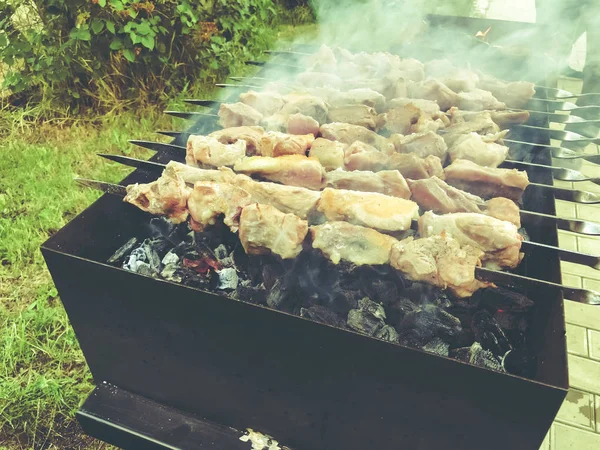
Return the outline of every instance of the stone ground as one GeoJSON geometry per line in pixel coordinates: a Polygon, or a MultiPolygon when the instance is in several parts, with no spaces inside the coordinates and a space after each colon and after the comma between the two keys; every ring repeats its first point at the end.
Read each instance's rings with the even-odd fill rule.
{"type": "MultiPolygon", "coordinates": [[[[563,405],[540,450],[600,450],[600,307],[594,307],[566,301],[565,305],[567,326],[568,361],[571,388],[563,405]]],[[[535,11],[534,0],[479,0],[478,8],[489,18],[535,22],[535,11]]],[[[568,263],[562,263],[563,280],[564,284],[600,291],[600,272],[568,263]]],[[[561,247],[587,253],[600,254],[600,238],[584,237],[561,231],[559,237],[561,247]]],[[[600,206],[575,204],[557,200],[557,214],[564,217],[575,217],[585,220],[600,221],[600,206]]],[[[583,67],[585,59],[585,40],[580,38],[574,46],[569,63],[572,68],[579,70],[583,67]]],[[[591,191],[600,193],[600,186],[590,182],[570,183],[556,181],[555,185],[591,191]]],[[[558,87],[576,93],[581,91],[581,81],[573,79],[560,79],[558,87]]],[[[579,169],[587,175],[600,177],[600,166],[585,162],[579,169]]],[[[591,153],[599,153],[598,146],[590,145],[585,151],[591,153]]],[[[556,166],[561,160],[554,160],[556,166]]],[[[558,141],[552,145],[561,145],[558,141]]]]}

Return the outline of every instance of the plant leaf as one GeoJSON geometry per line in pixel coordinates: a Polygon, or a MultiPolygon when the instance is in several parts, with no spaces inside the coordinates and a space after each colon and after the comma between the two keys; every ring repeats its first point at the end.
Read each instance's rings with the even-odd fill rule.
{"type": "Polygon", "coordinates": [[[114,23],[110,21],[106,21],[106,26],[107,30],[109,30],[112,34],[116,34],[115,27],[114,23]]]}
{"type": "Polygon", "coordinates": [[[106,6],[106,0],[98,0],[98,5],[103,8],[106,6]]]}
{"type": "Polygon", "coordinates": [[[119,50],[123,49],[123,44],[120,38],[114,38],[111,43],[110,45],[110,49],[113,50],[119,50]]]}
{"type": "Polygon", "coordinates": [[[135,53],[132,49],[128,48],[127,48],[123,50],[123,54],[128,61],[130,62],[134,62],[135,60],[135,53]]]}
{"type": "Polygon", "coordinates": [[[155,44],[154,39],[148,36],[145,36],[141,38],[141,41],[142,45],[143,45],[150,50],[153,50],[155,44]]]}
{"type": "Polygon", "coordinates": [[[95,34],[99,34],[104,28],[104,23],[102,20],[95,18],[94,20],[93,18],[91,25],[92,29],[95,34]]]}

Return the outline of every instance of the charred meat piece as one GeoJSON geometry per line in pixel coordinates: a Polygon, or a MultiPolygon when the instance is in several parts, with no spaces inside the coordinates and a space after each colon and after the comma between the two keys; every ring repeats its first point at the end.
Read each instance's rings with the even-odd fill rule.
{"type": "Polygon", "coordinates": [[[316,209],[316,205],[320,197],[320,192],[300,187],[289,186],[268,182],[258,182],[244,175],[237,175],[234,180],[235,185],[243,189],[251,195],[253,201],[262,204],[268,204],[273,206],[283,213],[288,213],[293,214],[303,219],[307,219],[316,209]]]}
{"type": "Polygon", "coordinates": [[[394,197],[409,199],[412,194],[405,179],[397,170],[375,172],[365,171],[346,171],[338,169],[326,173],[326,186],[337,189],[341,189],[365,192],[373,192],[380,193],[394,197]]]}
{"type": "Polygon", "coordinates": [[[360,141],[356,141],[345,149],[344,158],[344,167],[350,171],[359,170],[377,172],[385,169],[388,167],[390,158],[385,153],[378,151],[375,147],[360,141]]]}
{"type": "Polygon", "coordinates": [[[234,165],[234,171],[240,173],[258,176],[265,179],[282,183],[287,185],[305,187],[309,189],[319,190],[324,186],[325,171],[318,160],[299,155],[288,155],[277,157],[265,157],[261,156],[247,157],[240,160],[234,165]]]}
{"type": "Polygon", "coordinates": [[[320,126],[320,132],[322,137],[330,140],[337,141],[350,145],[357,141],[359,141],[372,146],[381,151],[386,152],[390,150],[390,146],[385,137],[379,135],[373,131],[361,126],[342,123],[331,123],[320,126]]]}
{"type": "Polygon", "coordinates": [[[239,127],[227,128],[210,133],[207,137],[212,137],[224,144],[232,144],[240,140],[246,141],[246,149],[247,155],[252,155],[256,154],[260,146],[260,140],[265,132],[263,128],[256,126],[245,126],[239,127]]]}
{"type": "Polygon", "coordinates": [[[390,136],[390,141],[398,153],[410,153],[422,158],[432,155],[438,157],[441,161],[445,161],[448,148],[443,138],[437,134],[431,131],[421,133],[416,133],[405,136],[394,134],[390,136]]]}
{"type": "Polygon", "coordinates": [[[286,129],[289,134],[297,135],[301,135],[312,134],[313,136],[317,136],[319,132],[319,123],[313,118],[299,113],[289,115],[287,122],[286,129]]]}
{"type": "Polygon", "coordinates": [[[347,146],[343,143],[322,138],[317,138],[312,144],[309,153],[309,157],[316,158],[326,170],[333,170],[344,167],[344,160],[345,150],[347,146]]]}
{"type": "Polygon", "coordinates": [[[467,245],[462,245],[456,240],[446,235],[437,235],[415,240],[411,237],[394,244],[390,254],[390,264],[409,278],[416,281],[423,281],[443,288],[447,288],[458,297],[470,297],[476,290],[491,285],[480,281],[475,278],[475,267],[481,266],[481,258],[484,253],[480,249],[467,245]]]}
{"type": "Polygon", "coordinates": [[[395,153],[391,155],[390,154],[386,168],[390,170],[397,170],[407,179],[420,180],[418,179],[428,178],[432,176],[436,176],[440,178],[444,178],[444,170],[443,170],[440,158],[430,155],[424,158],[420,158],[416,155],[412,153],[408,154],[395,153]]]}
{"type": "Polygon", "coordinates": [[[186,163],[191,166],[196,167],[209,166],[213,167],[232,166],[239,160],[246,156],[246,143],[243,139],[231,144],[224,144],[213,137],[195,135],[191,135],[188,139],[187,143],[186,158],[186,163]]]}
{"type": "Polygon", "coordinates": [[[496,168],[508,157],[509,148],[496,142],[504,136],[507,132],[503,132],[484,136],[473,132],[468,134],[463,135],[454,141],[452,145],[447,151],[451,161],[455,161],[460,159],[471,161],[481,166],[496,168]]]}
{"type": "Polygon", "coordinates": [[[255,126],[260,124],[263,118],[262,114],[250,106],[244,103],[239,102],[235,103],[222,103],[219,110],[219,123],[224,128],[247,126],[255,126]]]}
{"type": "Polygon", "coordinates": [[[187,220],[188,216],[187,202],[192,190],[186,184],[184,180],[177,172],[173,166],[169,166],[163,172],[162,176],[155,181],[147,184],[133,184],[126,187],[126,195],[123,201],[133,204],[143,211],[158,215],[164,215],[170,218],[173,223],[181,223],[187,220]]]}
{"type": "Polygon", "coordinates": [[[471,161],[458,159],[444,169],[446,180],[450,185],[467,191],[485,198],[498,197],[505,197],[517,201],[519,200],[523,192],[529,183],[527,172],[514,169],[486,168],[478,165],[471,161]]]}
{"type": "Polygon", "coordinates": [[[260,141],[259,152],[259,156],[270,157],[277,157],[287,155],[300,155],[305,156],[315,139],[313,134],[298,135],[286,134],[273,131],[269,131],[263,135],[260,141]]]}
{"type": "Polygon", "coordinates": [[[485,215],[477,213],[458,213],[439,215],[427,211],[419,219],[419,234],[423,237],[427,237],[444,234],[457,240],[461,246],[468,245],[479,249],[485,253],[481,259],[487,266],[515,268],[521,260],[520,250],[522,239],[514,224],[485,215]]]}
{"type": "Polygon", "coordinates": [[[413,83],[408,85],[408,97],[436,101],[442,111],[446,111],[452,107],[458,105],[458,97],[456,93],[439,81],[434,79],[429,79],[424,81],[413,83]]]}
{"type": "Polygon", "coordinates": [[[240,101],[245,104],[253,108],[264,116],[269,116],[279,111],[285,103],[283,98],[279,93],[265,91],[261,92],[257,92],[252,90],[247,91],[247,92],[240,94],[240,101]]]}
{"type": "Polygon", "coordinates": [[[222,217],[225,224],[230,228],[232,232],[236,232],[239,225],[239,216],[243,208],[253,202],[250,194],[244,190],[232,184],[211,182],[197,182],[188,200],[187,205],[191,217],[190,224],[193,230],[198,231],[202,231],[207,227],[215,224],[218,218],[222,217]]]}
{"type": "Polygon", "coordinates": [[[443,137],[448,147],[451,147],[455,141],[465,134],[473,132],[480,134],[494,134],[499,132],[500,130],[497,124],[492,119],[489,113],[481,113],[472,120],[453,124],[445,129],[443,137]]]}
{"type": "Polygon", "coordinates": [[[508,107],[520,109],[525,107],[529,101],[535,94],[535,87],[533,83],[521,81],[515,82],[507,82],[501,81],[489,76],[481,76],[478,86],[480,88],[491,92],[496,98],[505,103],[508,107]]]}
{"type": "Polygon", "coordinates": [[[284,96],[285,104],[278,113],[289,115],[296,114],[302,114],[311,117],[320,124],[327,122],[327,112],[328,108],[326,103],[321,98],[307,94],[289,94],[284,96]]]}
{"type": "Polygon", "coordinates": [[[495,218],[513,223],[519,228],[521,227],[520,214],[519,206],[513,201],[507,198],[501,197],[496,197],[486,201],[486,208],[483,212],[487,215],[495,218]]]}
{"type": "Polygon", "coordinates": [[[392,232],[409,230],[412,219],[418,217],[418,204],[405,199],[380,194],[327,188],[322,192],[316,209],[324,215],[328,221],[346,221],[353,224],[369,227],[379,231],[392,232]]]}
{"type": "Polygon", "coordinates": [[[243,247],[247,254],[253,254],[257,255],[274,253],[284,259],[295,258],[302,250],[302,244],[308,232],[308,223],[293,214],[284,214],[271,205],[260,204],[254,203],[243,208],[239,221],[239,236],[243,247]]]}
{"type": "Polygon", "coordinates": [[[423,210],[430,211],[440,214],[463,212],[481,212],[481,206],[484,205],[484,200],[476,196],[450,186],[442,180],[435,176],[426,179],[416,180],[408,180],[413,199],[423,210]]]}
{"type": "Polygon", "coordinates": [[[324,224],[310,227],[313,248],[321,250],[334,264],[338,264],[341,260],[348,261],[356,265],[380,265],[389,263],[390,250],[396,239],[368,228],[351,224],[346,222],[329,222],[324,224]]]}
{"type": "Polygon", "coordinates": [[[330,107],[328,113],[328,122],[334,122],[347,123],[353,125],[361,126],[372,130],[376,129],[377,123],[377,113],[374,108],[361,104],[355,104],[351,105],[347,105],[335,107],[330,107]]]}
{"type": "Polygon", "coordinates": [[[461,92],[457,94],[458,100],[457,106],[462,110],[474,111],[491,110],[499,110],[506,109],[506,104],[501,102],[488,91],[480,89],[476,89],[469,92],[461,92]]]}

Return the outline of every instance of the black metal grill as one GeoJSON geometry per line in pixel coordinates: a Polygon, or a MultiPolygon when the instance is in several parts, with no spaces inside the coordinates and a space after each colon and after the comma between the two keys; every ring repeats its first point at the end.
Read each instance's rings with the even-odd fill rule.
{"type": "MultiPolygon", "coordinates": [[[[238,440],[239,431],[248,427],[267,433],[296,450],[334,449],[403,448],[414,450],[455,449],[538,449],[568,390],[563,297],[553,289],[541,289],[528,295],[537,304],[529,337],[538,361],[535,380],[500,373],[334,328],[291,315],[170,282],[145,277],[104,264],[114,251],[133,235],[144,239],[146,214],[106,194],[47,241],[41,248],[98,387],[80,410],[79,419],[88,433],[126,448],[249,448],[238,440]]],[[[518,270],[523,275],[561,283],[559,259],[541,250],[533,250],[518,270]]],[[[555,215],[553,195],[531,188],[524,197],[525,209],[555,215]]],[[[557,246],[557,228],[540,226],[526,229],[534,241],[557,246]]],[[[523,24],[459,19],[467,29],[517,27],[523,24]]],[[[529,153],[535,163],[551,164],[550,152],[540,146],[529,153]]],[[[152,175],[138,170],[123,180],[123,184],[152,182],[152,175]]],[[[214,122],[200,119],[187,132],[204,134],[213,131],[214,122]]],[[[529,171],[531,181],[552,185],[552,175],[545,170],[529,171]]],[[[151,160],[167,164],[175,156],[164,152],[156,154],[151,160]]],[[[520,137],[532,142],[542,142],[532,130],[520,137]]],[[[180,135],[172,143],[185,146],[187,135],[180,135]]],[[[432,24],[448,23],[446,18],[430,17],[432,24]]],[[[232,100],[240,93],[232,91],[232,100]]]]}

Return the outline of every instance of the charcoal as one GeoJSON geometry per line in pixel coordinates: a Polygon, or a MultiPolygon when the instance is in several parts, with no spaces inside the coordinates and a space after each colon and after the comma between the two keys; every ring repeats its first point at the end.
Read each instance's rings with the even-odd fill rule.
{"type": "Polygon", "coordinates": [[[340,286],[336,286],[336,291],[331,299],[324,301],[323,299],[319,300],[326,306],[343,317],[347,317],[350,310],[358,308],[358,302],[363,296],[362,291],[342,290],[340,286]]]}
{"type": "Polygon", "coordinates": [[[273,287],[278,279],[283,276],[283,271],[281,266],[276,264],[265,264],[262,268],[262,279],[267,290],[270,291],[273,287]]]}
{"type": "Polygon", "coordinates": [[[469,347],[462,347],[454,349],[453,349],[449,351],[449,356],[457,360],[464,362],[469,363],[470,358],[471,348],[469,347]]]}
{"type": "Polygon", "coordinates": [[[422,282],[412,282],[411,285],[404,289],[403,294],[405,296],[418,305],[432,304],[441,308],[446,308],[452,305],[452,303],[445,292],[439,288],[430,284],[422,282]]]}
{"type": "Polygon", "coordinates": [[[475,293],[473,297],[481,299],[482,306],[489,310],[492,314],[499,310],[515,313],[524,313],[529,311],[534,307],[534,302],[524,295],[504,288],[495,288],[491,289],[484,289],[475,293]]]}
{"type": "Polygon", "coordinates": [[[144,246],[139,246],[133,250],[125,260],[122,266],[123,269],[138,273],[136,272],[139,265],[143,263],[147,265],[147,255],[144,246]]]}
{"type": "Polygon", "coordinates": [[[416,311],[419,307],[410,300],[408,298],[400,297],[386,307],[387,321],[391,324],[397,327],[401,322],[407,313],[411,312],[416,311]]]}
{"type": "Polygon", "coordinates": [[[516,375],[530,378],[534,377],[536,370],[537,360],[535,356],[530,353],[527,349],[513,349],[506,354],[502,359],[502,366],[506,372],[516,375]]]}
{"type": "Polygon", "coordinates": [[[441,339],[436,337],[423,346],[422,349],[430,353],[442,356],[449,356],[449,344],[445,342],[441,339]]]}
{"type": "Polygon", "coordinates": [[[230,252],[224,244],[221,244],[215,248],[213,253],[218,260],[221,261],[224,259],[229,257],[230,252]]]}
{"type": "MultiPolygon", "coordinates": [[[[167,240],[164,238],[160,237],[158,238],[150,239],[146,239],[143,244],[147,247],[148,251],[155,253],[158,259],[162,259],[170,249],[174,246],[167,240]]],[[[156,258],[155,256],[151,256],[152,259],[156,258]]]]}
{"type": "Polygon", "coordinates": [[[138,242],[138,238],[134,237],[130,239],[111,256],[107,261],[108,263],[113,264],[122,264],[126,257],[134,248],[138,242]]]}
{"type": "Polygon", "coordinates": [[[345,328],[345,321],[339,316],[334,312],[328,308],[319,305],[315,305],[308,308],[300,308],[300,314],[301,316],[312,320],[330,325],[336,327],[345,328]]]}
{"type": "Polygon", "coordinates": [[[487,310],[481,310],[474,314],[471,325],[474,333],[475,340],[479,342],[483,349],[490,351],[496,356],[501,357],[512,348],[504,332],[496,321],[487,310]]]}
{"type": "Polygon", "coordinates": [[[160,274],[161,277],[166,280],[176,282],[182,282],[182,278],[180,274],[180,268],[179,264],[167,263],[169,264],[165,264],[160,274]]]}
{"type": "Polygon", "coordinates": [[[154,267],[147,263],[141,262],[137,265],[136,272],[137,274],[153,277],[156,277],[158,274],[154,267]]]}
{"type": "Polygon", "coordinates": [[[376,318],[367,312],[362,310],[354,309],[348,313],[347,324],[349,328],[366,334],[370,336],[374,336],[385,325],[383,320],[376,318]]]}
{"type": "Polygon", "coordinates": [[[493,354],[489,351],[483,349],[480,343],[475,342],[470,346],[469,362],[474,365],[476,365],[490,369],[503,372],[505,371],[499,359],[493,354]]]}
{"type": "Polygon", "coordinates": [[[219,283],[216,289],[225,290],[235,290],[238,285],[238,277],[237,272],[235,268],[223,268],[216,273],[218,273],[219,283]]]}
{"type": "Polygon", "coordinates": [[[384,340],[391,342],[398,343],[399,341],[399,336],[395,328],[391,326],[386,324],[374,334],[375,337],[384,340]]]}
{"type": "Polygon", "coordinates": [[[249,280],[242,280],[237,286],[235,298],[249,303],[266,305],[266,290],[264,285],[254,286],[251,284],[249,280]]]}
{"type": "Polygon", "coordinates": [[[295,302],[291,290],[285,283],[282,279],[277,279],[273,285],[268,291],[268,293],[266,301],[268,306],[272,308],[289,312],[293,311],[294,304],[295,302]]]}
{"type": "Polygon", "coordinates": [[[399,332],[401,336],[416,338],[422,347],[436,336],[452,345],[460,345],[464,340],[464,333],[459,319],[453,316],[437,306],[433,305],[425,305],[417,310],[407,313],[401,322],[399,328],[399,332]],[[413,333],[406,334],[410,329],[413,333]]]}
{"type": "Polygon", "coordinates": [[[399,295],[396,285],[393,281],[379,278],[371,278],[364,281],[363,288],[364,294],[368,297],[382,303],[386,306],[390,305],[393,301],[397,299],[399,295]]]}

